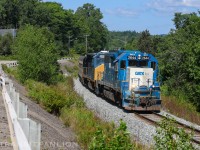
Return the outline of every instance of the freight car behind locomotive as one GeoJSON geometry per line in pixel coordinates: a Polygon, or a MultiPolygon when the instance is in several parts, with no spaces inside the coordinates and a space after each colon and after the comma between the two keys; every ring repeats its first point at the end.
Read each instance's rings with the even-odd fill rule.
{"type": "Polygon", "coordinates": [[[130,110],[160,111],[161,107],[160,89],[160,85],[158,81],[158,61],[153,55],[141,52],[137,50],[120,50],[116,51],[103,51],[96,53],[91,53],[84,56],[80,57],[79,64],[79,77],[82,83],[87,86],[97,94],[107,98],[113,101],[125,109],[130,110]]]}

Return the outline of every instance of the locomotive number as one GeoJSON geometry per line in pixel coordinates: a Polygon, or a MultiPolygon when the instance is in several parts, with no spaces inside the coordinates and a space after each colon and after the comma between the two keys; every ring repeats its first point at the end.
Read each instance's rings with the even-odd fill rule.
{"type": "Polygon", "coordinates": [[[128,56],[128,60],[136,60],[136,56],[130,55],[128,56]]]}
{"type": "Polygon", "coordinates": [[[142,59],[144,60],[148,60],[149,58],[149,56],[143,56],[142,59]]]}

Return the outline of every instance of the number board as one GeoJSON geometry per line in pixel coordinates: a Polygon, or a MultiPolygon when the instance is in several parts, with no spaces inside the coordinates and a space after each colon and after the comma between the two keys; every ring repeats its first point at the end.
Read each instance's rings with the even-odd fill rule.
{"type": "Polygon", "coordinates": [[[144,56],[143,55],[142,60],[149,60],[149,56],[144,56]]]}
{"type": "Polygon", "coordinates": [[[128,60],[136,60],[136,56],[130,55],[128,56],[128,60]]]}

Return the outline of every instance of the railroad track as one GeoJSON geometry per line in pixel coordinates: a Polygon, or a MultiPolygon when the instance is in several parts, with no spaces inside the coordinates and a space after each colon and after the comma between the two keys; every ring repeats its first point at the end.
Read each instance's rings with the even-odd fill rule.
{"type": "MultiPolygon", "coordinates": [[[[145,114],[137,113],[135,112],[134,114],[140,118],[148,122],[153,125],[158,126],[158,123],[163,119],[167,117],[160,114],[152,112],[152,113],[145,114]]],[[[197,129],[190,126],[177,121],[175,121],[176,125],[177,123],[179,128],[183,128],[187,133],[189,133],[193,132],[193,136],[192,141],[197,144],[200,144],[200,130],[197,129]]]]}

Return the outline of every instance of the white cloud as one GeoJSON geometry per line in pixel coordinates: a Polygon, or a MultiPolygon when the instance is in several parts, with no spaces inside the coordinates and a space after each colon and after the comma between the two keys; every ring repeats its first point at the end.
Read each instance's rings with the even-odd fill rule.
{"type": "Polygon", "coordinates": [[[113,15],[123,16],[128,17],[134,17],[138,15],[138,12],[134,10],[130,9],[121,8],[117,8],[115,9],[111,9],[107,10],[109,9],[105,10],[106,13],[113,15]]]}
{"type": "Polygon", "coordinates": [[[191,7],[198,8],[200,7],[200,0],[182,0],[182,5],[185,6],[191,7]]]}
{"type": "Polygon", "coordinates": [[[151,2],[147,3],[147,7],[156,11],[165,13],[165,12],[167,13],[172,12],[170,13],[179,12],[190,12],[191,9],[196,9],[196,11],[199,7],[200,9],[200,0],[152,0],[151,2]]]}

